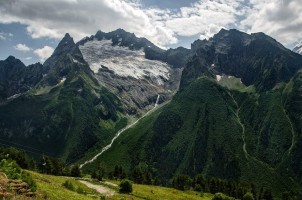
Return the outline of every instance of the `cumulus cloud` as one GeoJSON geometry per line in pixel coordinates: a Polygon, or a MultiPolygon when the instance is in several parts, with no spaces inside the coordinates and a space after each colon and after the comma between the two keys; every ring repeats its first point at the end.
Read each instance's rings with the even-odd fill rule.
{"type": "Polygon", "coordinates": [[[43,62],[48,58],[50,57],[54,50],[52,47],[48,46],[44,46],[44,47],[34,50],[34,54],[35,54],[39,57],[41,62],[43,62]]]}
{"type": "Polygon", "coordinates": [[[243,2],[240,0],[218,0],[214,1],[201,1],[194,4],[190,7],[183,7],[177,15],[172,17],[166,21],[166,26],[173,30],[179,35],[186,36],[190,36],[198,34],[202,34],[200,35],[207,38],[211,36],[222,28],[227,27],[236,22],[238,15],[242,15],[246,12],[243,6],[243,2]]]}
{"type": "Polygon", "coordinates": [[[261,31],[271,35],[282,42],[287,44],[292,42],[302,35],[298,35],[302,32],[302,1],[296,0],[200,0],[188,6],[177,9],[164,9],[157,7],[144,7],[138,0],[45,0],[41,4],[39,0],[16,0],[12,1],[0,1],[0,23],[6,23],[19,22],[26,25],[28,33],[34,38],[47,37],[61,39],[67,31],[77,40],[79,40],[88,35],[95,34],[98,29],[106,32],[114,30],[118,28],[122,28],[141,37],[145,37],[160,46],[167,46],[178,42],[178,36],[187,36],[200,35],[200,38],[208,38],[218,31],[222,28],[236,28],[244,31],[253,32],[261,31]]]}
{"type": "Polygon", "coordinates": [[[268,1],[258,0],[250,0],[251,5],[248,11],[247,17],[241,21],[241,28],[250,32],[264,32],[279,40],[281,42],[287,45],[289,45],[302,39],[302,1],[298,0],[272,0],[268,1]]]}
{"type": "Polygon", "coordinates": [[[18,45],[14,46],[14,50],[15,48],[16,50],[26,52],[31,51],[31,48],[30,48],[24,44],[16,44],[18,45]]]}

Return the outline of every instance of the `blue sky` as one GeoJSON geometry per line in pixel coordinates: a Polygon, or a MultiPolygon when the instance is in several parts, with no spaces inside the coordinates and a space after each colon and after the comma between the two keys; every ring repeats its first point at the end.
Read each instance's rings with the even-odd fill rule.
{"type": "Polygon", "coordinates": [[[44,62],[51,54],[65,33],[69,32],[76,42],[84,37],[94,34],[99,30],[106,32],[121,28],[134,33],[140,37],[145,37],[160,47],[165,48],[183,46],[189,48],[191,43],[197,39],[210,38],[222,28],[235,28],[249,33],[256,32],[263,32],[275,38],[288,48],[293,48],[302,38],[302,0],[296,0],[181,0],[18,0],[10,1],[0,0],[0,60],[6,59],[10,55],[17,57],[27,64],[38,62],[44,62]]]}

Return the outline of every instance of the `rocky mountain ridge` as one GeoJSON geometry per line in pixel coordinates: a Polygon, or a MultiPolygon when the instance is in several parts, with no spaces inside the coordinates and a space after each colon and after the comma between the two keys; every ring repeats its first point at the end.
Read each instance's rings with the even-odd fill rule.
{"type": "Polygon", "coordinates": [[[43,66],[39,63],[33,64],[26,67],[21,61],[10,55],[6,60],[0,62],[0,101],[15,96],[15,97],[25,92],[26,92],[32,88],[42,79],[43,75],[43,66]]]}

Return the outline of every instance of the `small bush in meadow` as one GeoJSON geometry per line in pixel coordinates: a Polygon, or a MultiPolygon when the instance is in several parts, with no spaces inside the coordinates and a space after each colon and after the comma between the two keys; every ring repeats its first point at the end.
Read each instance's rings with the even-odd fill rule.
{"type": "Polygon", "coordinates": [[[130,181],[126,179],[125,179],[121,181],[120,186],[120,190],[118,190],[122,193],[131,193],[133,190],[131,181],[130,181]]]}

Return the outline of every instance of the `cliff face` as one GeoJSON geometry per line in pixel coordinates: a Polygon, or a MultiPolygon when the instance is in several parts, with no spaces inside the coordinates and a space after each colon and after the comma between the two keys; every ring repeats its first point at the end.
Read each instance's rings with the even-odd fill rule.
{"type": "Polygon", "coordinates": [[[15,95],[18,95],[25,92],[29,90],[37,84],[42,78],[42,68],[43,66],[39,63],[27,66],[27,67],[19,60],[11,56],[6,59],[7,60],[1,61],[0,62],[0,99],[4,100],[15,95]]]}

